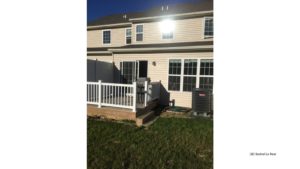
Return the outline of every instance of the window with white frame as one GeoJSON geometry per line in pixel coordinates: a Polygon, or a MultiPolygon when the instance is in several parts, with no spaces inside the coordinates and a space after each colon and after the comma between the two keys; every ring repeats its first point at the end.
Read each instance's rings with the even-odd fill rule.
{"type": "Polygon", "coordinates": [[[111,31],[110,30],[106,30],[104,31],[103,32],[103,44],[110,44],[111,42],[111,31]]]}
{"type": "Polygon", "coordinates": [[[184,66],[183,83],[183,91],[192,91],[196,86],[197,69],[197,59],[184,59],[184,66]]]}
{"type": "Polygon", "coordinates": [[[192,91],[193,89],[197,87],[202,88],[213,89],[213,59],[170,59],[169,62],[168,88],[168,90],[173,91],[192,91]]]}
{"type": "Polygon", "coordinates": [[[170,59],[169,62],[169,69],[168,90],[179,91],[180,91],[181,72],[181,59],[170,59]]]}
{"type": "Polygon", "coordinates": [[[131,41],[132,38],[132,35],[131,28],[126,28],[126,44],[131,44],[132,39],[131,41]]]}
{"type": "Polygon", "coordinates": [[[163,32],[162,35],[162,39],[173,39],[173,31],[169,32],[163,32]]]}
{"type": "Polygon", "coordinates": [[[213,18],[211,17],[206,17],[205,20],[205,25],[204,36],[207,37],[213,37],[213,18]]]}
{"type": "Polygon", "coordinates": [[[202,88],[213,89],[213,59],[201,59],[200,62],[200,69],[199,84],[199,88],[202,88]]]}
{"type": "Polygon", "coordinates": [[[136,41],[143,41],[143,25],[136,25],[136,41]]]}

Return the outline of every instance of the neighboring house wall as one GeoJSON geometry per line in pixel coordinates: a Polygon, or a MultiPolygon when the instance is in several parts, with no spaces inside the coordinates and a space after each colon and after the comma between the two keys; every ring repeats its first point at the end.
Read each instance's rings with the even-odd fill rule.
{"type": "MultiPolygon", "coordinates": [[[[162,86],[161,93],[161,104],[168,104],[169,100],[175,99],[175,105],[178,106],[191,107],[192,92],[168,91],[168,75],[169,59],[195,59],[193,58],[202,59],[213,59],[213,52],[196,52],[194,53],[160,53],[138,54],[114,54],[114,60],[116,69],[120,70],[120,62],[125,61],[148,60],[148,77],[153,81],[161,81],[162,86]],[[155,66],[151,63],[154,61],[157,62],[155,66]]],[[[101,61],[103,57],[99,56],[93,56],[94,60],[96,58],[101,61]]]]}
{"type": "Polygon", "coordinates": [[[117,47],[125,45],[125,28],[106,28],[108,29],[94,30],[88,30],[87,33],[87,47],[117,47]],[[103,35],[102,31],[105,30],[111,30],[111,43],[109,44],[103,44],[103,35]]]}
{"type": "Polygon", "coordinates": [[[101,80],[104,82],[113,82],[113,72],[114,68],[112,63],[110,62],[103,61],[93,60],[88,59],[87,62],[87,81],[90,81],[95,82],[99,80],[101,80]]]}

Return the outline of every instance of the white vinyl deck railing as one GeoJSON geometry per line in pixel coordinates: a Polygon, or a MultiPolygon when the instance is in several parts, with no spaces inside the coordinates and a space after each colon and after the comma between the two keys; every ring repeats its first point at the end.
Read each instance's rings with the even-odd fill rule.
{"type": "Polygon", "coordinates": [[[137,86],[136,82],[133,82],[133,84],[128,84],[108,83],[104,83],[100,81],[96,82],[87,82],[87,104],[91,104],[98,105],[98,107],[106,106],[124,108],[132,109],[133,112],[136,112],[137,107],[146,107],[149,101],[152,101],[159,98],[160,92],[160,82],[153,82],[148,85],[148,82],[146,81],[143,87],[137,86]],[[136,91],[138,87],[139,91],[136,91]]]}

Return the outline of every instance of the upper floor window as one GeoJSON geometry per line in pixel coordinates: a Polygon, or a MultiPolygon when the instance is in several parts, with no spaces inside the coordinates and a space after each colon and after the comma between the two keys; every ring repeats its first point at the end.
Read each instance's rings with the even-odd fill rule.
{"type": "Polygon", "coordinates": [[[143,25],[136,25],[136,41],[143,41],[143,25]]]}
{"type": "Polygon", "coordinates": [[[166,20],[162,20],[159,25],[160,27],[160,29],[162,33],[162,39],[173,39],[173,34],[175,27],[175,22],[173,20],[167,19],[166,20]]]}
{"type": "Polygon", "coordinates": [[[173,39],[173,32],[166,32],[164,33],[163,31],[162,35],[162,39],[173,39]]]}
{"type": "Polygon", "coordinates": [[[103,33],[103,44],[110,44],[111,42],[111,31],[109,30],[104,30],[103,33]]]}
{"type": "Polygon", "coordinates": [[[126,31],[126,44],[131,44],[132,35],[131,28],[127,28],[125,29],[126,31]]]}
{"type": "Polygon", "coordinates": [[[213,18],[211,17],[206,17],[205,20],[205,25],[204,36],[207,37],[213,37],[213,18]]]}

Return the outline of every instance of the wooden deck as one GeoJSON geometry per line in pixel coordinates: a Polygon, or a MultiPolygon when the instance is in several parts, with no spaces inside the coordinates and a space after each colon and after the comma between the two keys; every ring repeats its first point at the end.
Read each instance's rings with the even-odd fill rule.
{"type": "Polygon", "coordinates": [[[110,119],[119,120],[131,120],[136,121],[137,125],[139,126],[146,122],[147,122],[148,119],[145,120],[144,118],[148,118],[149,117],[144,115],[148,113],[157,106],[158,102],[159,101],[154,101],[150,103],[145,107],[144,104],[137,104],[137,108],[138,107],[136,112],[133,112],[132,109],[123,108],[119,108],[113,107],[104,106],[100,108],[99,109],[97,105],[93,105],[89,104],[87,106],[87,115],[91,117],[102,117],[110,119]]]}

